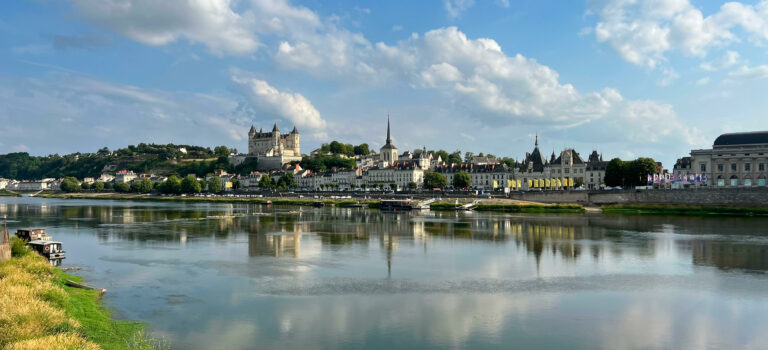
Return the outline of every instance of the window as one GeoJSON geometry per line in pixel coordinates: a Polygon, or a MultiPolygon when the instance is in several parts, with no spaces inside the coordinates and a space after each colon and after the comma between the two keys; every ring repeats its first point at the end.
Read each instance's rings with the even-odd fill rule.
{"type": "Polygon", "coordinates": [[[717,181],[717,186],[724,186],[725,184],[725,182],[723,178],[718,178],[717,181]]]}
{"type": "Polygon", "coordinates": [[[735,176],[730,179],[730,186],[731,186],[735,187],[739,185],[739,180],[735,176]]]}
{"type": "Polygon", "coordinates": [[[718,171],[722,172],[724,169],[724,168],[723,164],[718,164],[717,167],[718,171]]]}
{"type": "Polygon", "coordinates": [[[744,171],[751,171],[751,164],[749,163],[745,163],[744,166],[744,171]]]}
{"type": "Polygon", "coordinates": [[[706,172],[706,163],[701,163],[700,166],[700,171],[702,172],[706,172]]]}
{"type": "Polygon", "coordinates": [[[752,186],[752,182],[750,178],[748,178],[744,180],[744,186],[752,186]]]}
{"type": "Polygon", "coordinates": [[[737,165],[736,163],[732,163],[731,165],[731,169],[732,171],[736,171],[737,169],[737,165]]]}
{"type": "Polygon", "coordinates": [[[765,171],[765,164],[763,163],[759,163],[758,166],[758,170],[761,171],[765,171]]]}
{"type": "Polygon", "coordinates": [[[568,174],[570,170],[570,169],[567,168],[563,171],[567,174],[568,174]]]}
{"type": "Polygon", "coordinates": [[[758,186],[766,186],[766,179],[764,178],[759,178],[758,181],[758,186]]]}

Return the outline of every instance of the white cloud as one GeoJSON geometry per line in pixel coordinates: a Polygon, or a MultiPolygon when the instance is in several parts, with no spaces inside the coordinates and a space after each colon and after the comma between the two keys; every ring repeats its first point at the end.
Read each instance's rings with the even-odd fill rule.
{"type": "Polygon", "coordinates": [[[730,67],[740,62],[740,56],[737,52],[733,51],[727,51],[721,58],[711,61],[704,62],[700,64],[700,69],[707,71],[715,71],[725,69],[730,67]]]}
{"type": "Polygon", "coordinates": [[[712,48],[728,46],[740,40],[733,30],[738,27],[750,36],[751,40],[757,44],[764,44],[768,39],[768,0],[763,0],[755,5],[747,5],[737,2],[725,3],[716,13],[706,16],[688,0],[606,0],[593,2],[590,12],[598,14],[599,19],[595,27],[596,38],[600,42],[606,42],[624,59],[639,66],[653,68],[667,61],[666,54],[672,51],[677,51],[689,57],[705,57],[712,48]]]}
{"type": "Polygon", "coordinates": [[[232,9],[232,0],[166,0],[162,1],[146,0],[72,0],[73,4],[84,17],[95,24],[108,28],[126,37],[148,45],[165,45],[180,39],[184,39],[206,45],[215,53],[228,54],[241,54],[255,51],[259,45],[258,38],[253,34],[251,13],[240,15],[232,9]]]}
{"type": "Polygon", "coordinates": [[[447,14],[449,18],[457,18],[464,12],[473,6],[475,1],[473,0],[444,0],[444,7],[447,14]]]}
{"type": "Polygon", "coordinates": [[[728,73],[728,76],[733,78],[754,79],[761,79],[768,78],[768,65],[752,66],[752,67],[744,65],[740,67],[740,68],[728,73]]]}
{"type": "Polygon", "coordinates": [[[680,77],[680,75],[673,69],[666,67],[662,69],[662,77],[658,80],[658,85],[663,86],[668,86],[670,85],[680,77]]]}
{"type": "Polygon", "coordinates": [[[392,27],[392,31],[396,32],[399,31],[403,30],[404,28],[400,25],[395,25],[392,27]]]}
{"type": "Polygon", "coordinates": [[[510,1],[508,0],[496,0],[495,3],[498,6],[504,8],[509,8],[510,6],[510,1]]]}
{"type": "Polygon", "coordinates": [[[232,81],[240,87],[240,90],[250,103],[261,111],[290,121],[300,128],[305,129],[309,129],[315,133],[320,133],[324,132],[326,122],[308,99],[306,99],[302,94],[282,92],[269,85],[266,81],[250,77],[242,72],[237,71],[232,74],[232,81]]]}

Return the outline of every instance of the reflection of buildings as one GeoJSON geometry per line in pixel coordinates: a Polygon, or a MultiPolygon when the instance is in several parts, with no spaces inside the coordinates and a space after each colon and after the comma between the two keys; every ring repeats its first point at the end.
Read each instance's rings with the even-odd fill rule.
{"type": "Polygon", "coordinates": [[[270,256],[279,257],[287,255],[294,258],[300,257],[301,243],[301,233],[269,234],[251,233],[248,237],[248,246],[249,256],[270,256]]]}
{"type": "Polygon", "coordinates": [[[693,257],[693,263],[696,265],[702,265],[713,266],[722,269],[738,269],[759,270],[764,271],[768,270],[768,246],[753,244],[742,244],[706,240],[702,241],[696,241],[692,243],[693,257]]]}

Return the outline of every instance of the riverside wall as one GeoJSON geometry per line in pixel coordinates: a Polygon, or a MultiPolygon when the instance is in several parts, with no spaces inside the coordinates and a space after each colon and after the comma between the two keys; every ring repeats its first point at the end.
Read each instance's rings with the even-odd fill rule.
{"type": "Polygon", "coordinates": [[[556,191],[513,193],[509,196],[513,199],[549,203],[575,203],[591,205],[620,204],[674,204],[752,206],[768,206],[768,187],[753,187],[751,188],[728,188],[694,189],[644,190],[577,191],[556,191]]]}

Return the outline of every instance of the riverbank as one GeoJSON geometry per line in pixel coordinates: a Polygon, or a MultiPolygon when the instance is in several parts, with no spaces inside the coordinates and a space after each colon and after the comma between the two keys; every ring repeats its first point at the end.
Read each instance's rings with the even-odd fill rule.
{"type": "Polygon", "coordinates": [[[608,214],[623,214],[646,215],[679,215],[702,216],[720,215],[721,216],[768,216],[768,207],[753,207],[731,206],[699,205],[693,205],[677,204],[673,205],[667,204],[616,204],[602,206],[602,212],[608,214]]]}
{"type": "MultiPolygon", "coordinates": [[[[497,199],[490,203],[483,204],[479,204],[473,208],[474,211],[487,212],[527,213],[585,213],[586,211],[583,206],[576,204],[549,204],[527,203],[506,203],[497,199]]],[[[449,202],[438,202],[430,204],[430,210],[457,210],[460,205],[449,202]]]]}
{"type": "Polygon", "coordinates": [[[5,190],[0,190],[0,197],[19,197],[22,195],[18,193],[13,191],[5,190]]]}
{"type": "Polygon", "coordinates": [[[104,349],[108,350],[137,349],[141,350],[166,348],[167,346],[148,338],[144,332],[144,323],[112,320],[110,312],[100,304],[98,291],[73,288],[65,285],[66,280],[81,282],[81,277],[70,275],[52,266],[44,258],[28,250],[21,241],[14,239],[13,246],[14,257],[0,265],[0,344],[0,348],[12,350],[31,349],[104,349]]]}
{"type": "MultiPolygon", "coordinates": [[[[136,194],[96,193],[44,193],[37,196],[47,198],[81,199],[124,200],[151,201],[202,202],[238,203],[307,206],[314,206],[320,203],[327,206],[346,207],[366,206],[374,209],[380,207],[380,199],[326,199],[270,197],[256,198],[226,197],[187,197],[175,196],[171,197],[136,194]]],[[[582,213],[587,212],[581,204],[554,204],[538,203],[508,199],[492,198],[494,199],[483,199],[473,210],[477,211],[523,213],[582,213]]],[[[470,203],[471,199],[460,199],[458,205],[453,201],[439,201],[430,205],[430,210],[456,210],[459,205],[470,203]]]]}

